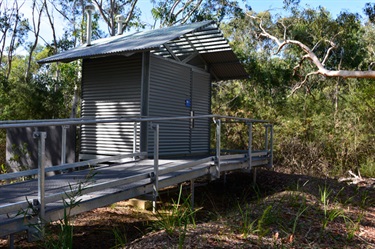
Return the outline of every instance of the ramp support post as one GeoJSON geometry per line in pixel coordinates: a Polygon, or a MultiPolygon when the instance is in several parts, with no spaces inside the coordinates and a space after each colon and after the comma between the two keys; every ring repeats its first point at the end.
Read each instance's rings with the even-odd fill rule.
{"type": "Polygon", "coordinates": [[[215,157],[216,165],[216,174],[217,178],[220,178],[220,167],[221,145],[221,120],[219,119],[217,120],[216,121],[216,159],[215,157]]]}
{"type": "Polygon", "coordinates": [[[33,228],[38,231],[29,231],[34,238],[29,238],[29,240],[42,239],[44,235],[45,212],[45,140],[47,136],[46,132],[35,131],[33,134],[34,139],[38,139],[38,199],[33,201],[33,206],[35,206],[38,212],[39,216],[38,224],[40,229],[33,228]]]}
{"type": "Polygon", "coordinates": [[[62,128],[62,136],[61,153],[61,164],[65,164],[66,162],[66,145],[67,129],[70,127],[67,125],[63,125],[62,128]]]}
{"type": "Polygon", "coordinates": [[[154,172],[153,178],[154,176],[153,183],[153,212],[156,212],[156,203],[158,195],[158,176],[159,156],[159,124],[155,124],[151,126],[154,131],[154,172]]]}
{"type": "Polygon", "coordinates": [[[273,126],[271,123],[270,128],[270,147],[269,162],[268,168],[272,168],[273,166],[273,126]]]}
{"type": "Polygon", "coordinates": [[[268,135],[269,133],[269,129],[270,125],[269,124],[265,124],[267,125],[264,125],[265,131],[265,149],[268,153],[269,147],[269,139],[268,135]]]}
{"type": "MultiPolygon", "coordinates": [[[[133,133],[133,153],[135,154],[137,150],[137,122],[134,122],[133,133]]],[[[133,160],[136,160],[136,158],[134,155],[133,160]]]]}
{"type": "Polygon", "coordinates": [[[253,126],[252,128],[252,122],[248,122],[248,164],[249,172],[251,171],[252,167],[252,143],[253,137],[252,132],[253,134],[252,130],[253,126]]]}
{"type": "Polygon", "coordinates": [[[191,206],[191,210],[194,210],[195,194],[195,182],[193,178],[191,181],[190,179],[190,190],[191,206]]]}
{"type": "Polygon", "coordinates": [[[9,246],[9,249],[14,249],[14,234],[10,234],[9,237],[9,244],[8,242],[9,246]]]}

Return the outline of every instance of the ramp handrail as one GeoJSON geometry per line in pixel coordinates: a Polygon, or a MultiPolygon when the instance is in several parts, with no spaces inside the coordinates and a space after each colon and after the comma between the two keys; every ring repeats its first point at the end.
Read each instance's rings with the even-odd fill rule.
{"type": "MultiPolygon", "coordinates": [[[[45,169],[45,173],[70,169],[75,168],[90,166],[105,162],[112,161],[120,160],[121,159],[138,157],[142,158],[147,156],[147,152],[138,152],[140,153],[120,154],[120,155],[104,157],[96,159],[91,159],[89,160],[72,163],[61,164],[61,165],[50,167],[46,167],[45,169]]],[[[26,176],[37,175],[38,173],[38,169],[31,169],[33,170],[28,170],[10,173],[2,174],[0,174],[0,181],[2,180],[6,180],[13,179],[26,176]]]]}
{"type": "MultiPolygon", "coordinates": [[[[267,121],[261,120],[219,115],[210,115],[183,116],[171,117],[148,117],[130,116],[98,118],[87,118],[36,120],[0,121],[0,129],[11,128],[33,127],[56,126],[81,125],[105,123],[113,123],[126,122],[135,123],[149,122],[154,132],[154,150],[152,155],[154,159],[154,166],[151,171],[134,176],[103,183],[91,184],[82,193],[88,193],[139,181],[146,180],[153,185],[153,193],[155,200],[158,195],[158,188],[159,176],[188,169],[195,166],[209,164],[209,171],[212,176],[219,178],[222,171],[221,167],[222,161],[234,160],[241,161],[248,170],[251,170],[253,166],[253,157],[268,157],[268,166],[272,166],[273,154],[273,125],[267,121]],[[168,168],[159,168],[159,127],[164,121],[187,120],[194,120],[197,119],[212,119],[216,127],[215,131],[216,137],[216,144],[215,155],[192,162],[187,163],[168,168]],[[226,154],[222,155],[221,132],[222,125],[226,123],[236,123],[241,122],[246,124],[248,128],[248,147],[243,154],[226,154]],[[264,150],[260,151],[253,151],[253,124],[263,124],[265,130],[264,139],[264,150]]],[[[95,165],[106,162],[121,160],[127,158],[143,158],[148,156],[147,152],[136,152],[137,125],[134,125],[133,149],[133,153],[104,157],[73,163],[66,163],[64,158],[61,159],[62,164],[51,167],[44,167],[45,148],[43,138],[44,140],[47,132],[34,132],[35,137],[40,145],[38,148],[38,169],[24,171],[4,174],[0,174],[0,181],[4,181],[21,177],[33,175],[38,175],[38,202],[42,207],[39,214],[41,218],[44,216],[44,208],[46,204],[58,201],[67,196],[74,188],[70,190],[45,196],[44,181],[44,177],[47,172],[60,171],[69,169],[95,165]]],[[[0,206],[0,215],[15,212],[28,206],[30,202],[24,201],[0,206]]],[[[66,130],[62,128],[62,145],[66,143],[66,130]]],[[[62,146],[62,156],[67,152],[65,146],[62,146]]]]}
{"type": "Polygon", "coordinates": [[[148,122],[169,121],[173,120],[196,119],[208,118],[210,119],[233,120],[237,122],[267,123],[270,121],[245,118],[241,118],[230,116],[218,115],[212,114],[210,115],[183,116],[163,117],[139,117],[129,116],[115,117],[99,118],[89,117],[83,118],[61,119],[37,120],[27,120],[5,121],[0,121],[0,129],[5,128],[36,127],[51,126],[74,125],[95,124],[102,123],[107,123],[130,122],[148,122]]]}

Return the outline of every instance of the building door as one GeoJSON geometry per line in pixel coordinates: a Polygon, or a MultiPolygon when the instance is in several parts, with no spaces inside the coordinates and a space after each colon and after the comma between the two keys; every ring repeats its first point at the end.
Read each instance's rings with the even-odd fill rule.
{"type": "MultiPolygon", "coordinates": [[[[198,70],[192,70],[191,95],[192,100],[191,103],[191,110],[194,115],[206,115],[210,114],[211,97],[210,90],[211,90],[210,83],[210,74],[206,72],[198,70]]],[[[191,153],[208,153],[210,146],[210,120],[206,118],[204,119],[195,119],[191,128],[191,136],[190,141],[191,153]]]]}
{"type": "MultiPolygon", "coordinates": [[[[155,56],[151,56],[150,71],[149,101],[148,108],[150,117],[163,117],[190,116],[192,112],[196,115],[206,115],[210,113],[210,74],[202,70],[196,69],[186,65],[155,56]]],[[[189,119],[174,120],[155,122],[160,124],[159,150],[161,155],[188,155],[192,153],[207,153],[209,150],[209,137],[210,133],[209,120],[196,119],[193,126],[189,119]]],[[[148,152],[152,154],[153,148],[153,132],[148,132],[148,152]]]]}

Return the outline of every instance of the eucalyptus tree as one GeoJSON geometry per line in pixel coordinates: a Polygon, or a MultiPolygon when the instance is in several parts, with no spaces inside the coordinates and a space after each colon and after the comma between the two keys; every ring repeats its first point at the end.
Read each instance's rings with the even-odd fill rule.
{"type": "Polygon", "coordinates": [[[32,60],[33,58],[33,53],[35,50],[38,44],[40,31],[41,29],[41,20],[43,12],[46,7],[46,0],[38,2],[37,0],[33,0],[32,5],[32,21],[31,30],[35,37],[32,43],[30,44],[29,55],[27,62],[27,66],[25,76],[27,81],[31,76],[31,72],[30,72],[32,60]]]}
{"type": "Polygon", "coordinates": [[[335,20],[330,17],[328,12],[321,6],[319,11],[307,9],[300,12],[294,11],[294,16],[290,18],[280,18],[274,23],[269,24],[274,27],[266,27],[261,16],[250,15],[258,27],[257,36],[261,39],[266,39],[268,43],[275,47],[275,54],[279,53],[284,49],[283,55],[290,53],[293,56],[299,56],[298,60],[294,68],[296,74],[301,75],[301,80],[293,88],[292,93],[303,86],[311,76],[320,75],[327,77],[356,78],[364,78],[375,79],[375,71],[367,70],[368,66],[363,64],[366,48],[362,37],[364,32],[359,15],[345,12],[342,12],[335,20]],[[285,48],[289,46],[296,46],[293,48],[285,48]],[[366,70],[360,70],[362,66],[366,70]],[[295,49],[299,49],[299,54],[295,49]]]}
{"type": "MultiPolygon", "coordinates": [[[[84,9],[86,5],[86,0],[51,0],[50,2],[54,8],[62,17],[64,21],[64,30],[67,35],[68,36],[64,36],[72,41],[73,47],[77,46],[84,43],[85,39],[84,33],[85,21],[85,16],[84,9]]],[[[98,33],[93,32],[94,37],[98,33]]]]}
{"type": "Polygon", "coordinates": [[[136,28],[145,27],[141,20],[141,10],[137,5],[139,0],[109,0],[105,1],[101,0],[93,0],[99,11],[100,15],[103,19],[107,27],[109,35],[113,37],[116,33],[122,34],[125,30],[129,30],[131,28],[136,28]],[[117,25],[118,21],[122,23],[121,30],[116,30],[119,26],[117,25]]]}
{"type": "MultiPolygon", "coordinates": [[[[243,16],[244,12],[238,1],[234,0],[151,0],[154,6],[152,9],[152,13],[154,20],[154,29],[158,24],[160,27],[171,26],[177,24],[183,24],[189,22],[208,20],[215,20],[219,22],[225,19],[229,20],[230,18],[243,16]]],[[[244,3],[241,4],[245,7],[244,3]]]]}
{"type": "Polygon", "coordinates": [[[0,39],[0,56],[1,70],[7,79],[11,73],[12,67],[12,61],[16,51],[16,49],[22,45],[27,37],[29,25],[28,21],[23,16],[21,9],[24,3],[18,0],[10,1],[5,0],[5,1],[0,2],[0,30],[1,34],[0,39]]]}
{"type": "MultiPolygon", "coordinates": [[[[363,72],[372,74],[375,29],[371,22],[363,22],[358,13],[341,12],[335,19],[325,8],[300,8],[297,1],[291,1],[282,15],[268,12],[247,12],[245,18],[231,20],[227,25],[222,25],[225,34],[230,40],[249,73],[251,78],[243,81],[219,82],[214,85],[213,98],[214,110],[225,114],[238,115],[269,120],[275,123],[275,162],[293,172],[321,175],[342,175],[350,169],[354,171],[358,170],[363,174],[374,177],[373,167],[375,163],[375,150],[372,145],[375,141],[373,135],[375,131],[373,124],[375,120],[375,85],[371,78],[361,78],[330,77],[315,72],[321,69],[314,64],[314,59],[330,72],[337,71],[341,74],[348,72],[353,76],[357,71],[363,76],[363,72]]],[[[247,134],[239,135],[237,127],[233,127],[228,136],[237,138],[237,144],[247,143],[239,139],[247,134]]]]}

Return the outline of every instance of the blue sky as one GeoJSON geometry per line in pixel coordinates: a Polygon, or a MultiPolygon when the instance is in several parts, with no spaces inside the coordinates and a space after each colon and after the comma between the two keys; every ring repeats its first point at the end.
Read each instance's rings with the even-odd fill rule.
{"type": "MultiPolygon", "coordinates": [[[[346,10],[353,13],[359,13],[362,17],[366,17],[363,13],[363,9],[365,5],[370,0],[300,0],[300,7],[304,7],[308,6],[314,8],[321,6],[325,7],[331,13],[334,18],[342,11],[346,10]]],[[[255,12],[259,12],[267,10],[271,10],[275,13],[283,14],[283,0],[246,0],[248,5],[250,5],[255,12]]],[[[139,0],[139,6],[143,13],[142,19],[148,24],[152,25],[153,23],[151,12],[150,12],[152,7],[151,0],[139,0]]],[[[41,34],[46,40],[50,40],[52,35],[47,19],[42,20],[42,27],[41,34]]],[[[31,17],[31,7],[32,0],[24,0],[25,4],[22,11],[25,15],[25,17],[31,17]]],[[[62,20],[58,18],[58,14],[55,12],[54,14],[56,23],[62,20]]],[[[62,34],[63,29],[57,29],[59,38],[62,34]]],[[[5,1],[11,2],[14,0],[6,0],[5,1]]],[[[239,3],[243,0],[238,0],[239,3]]]]}
{"type": "MultiPolygon", "coordinates": [[[[314,8],[321,6],[325,7],[331,13],[333,18],[337,17],[341,11],[348,11],[353,13],[357,13],[364,17],[363,9],[366,3],[370,2],[370,0],[300,0],[300,7],[304,7],[308,6],[314,8]]],[[[261,12],[267,10],[271,10],[275,13],[282,13],[283,0],[246,0],[247,4],[250,5],[255,12],[261,12]]],[[[153,24],[153,20],[150,11],[152,7],[150,0],[141,0],[139,1],[142,11],[143,9],[143,20],[148,24],[153,24]]],[[[237,1],[241,3],[241,0],[237,1]]]]}
{"type": "MultiPolygon", "coordinates": [[[[319,6],[323,6],[331,13],[334,18],[342,11],[346,10],[353,13],[358,13],[364,17],[363,10],[366,3],[371,2],[370,0],[300,0],[300,6],[303,7],[309,6],[315,8],[319,6]]],[[[255,12],[258,12],[270,9],[278,9],[282,12],[283,0],[248,0],[249,4],[255,12]]]]}

